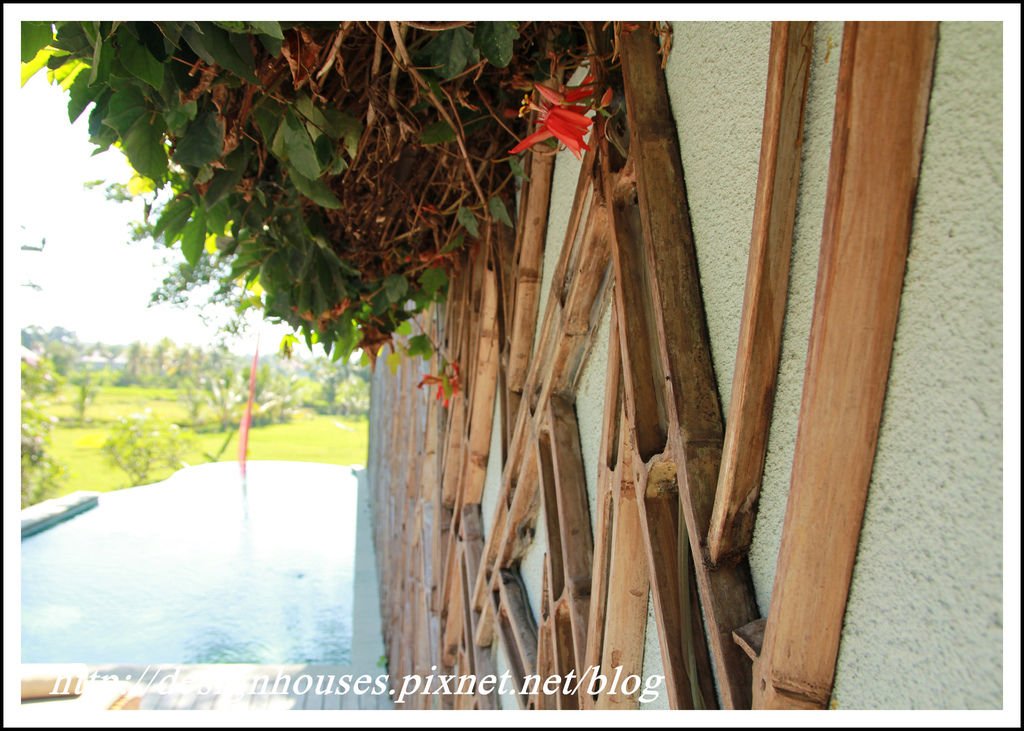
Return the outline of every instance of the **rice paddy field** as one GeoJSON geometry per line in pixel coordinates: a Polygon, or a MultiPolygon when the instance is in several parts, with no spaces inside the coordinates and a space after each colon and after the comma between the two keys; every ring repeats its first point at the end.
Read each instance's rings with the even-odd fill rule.
{"type": "MultiPolygon", "coordinates": [[[[179,392],[170,388],[120,387],[107,386],[102,388],[87,409],[84,423],[79,424],[73,408],[73,395],[70,387],[50,410],[59,420],[52,432],[52,455],[68,470],[57,496],[83,489],[104,492],[131,486],[128,475],[110,463],[102,448],[112,427],[120,418],[147,411],[161,422],[178,424],[184,432],[192,435],[193,446],[183,459],[188,466],[211,461],[210,457],[220,455],[218,461],[235,461],[238,453],[238,428],[222,432],[189,427],[186,407],[178,398],[179,392]]],[[[322,415],[303,408],[287,423],[253,427],[250,432],[248,456],[249,460],[278,460],[350,465],[366,463],[368,431],[366,418],[322,415]]],[[[174,468],[161,466],[152,471],[149,481],[163,480],[174,472],[174,468]]]]}

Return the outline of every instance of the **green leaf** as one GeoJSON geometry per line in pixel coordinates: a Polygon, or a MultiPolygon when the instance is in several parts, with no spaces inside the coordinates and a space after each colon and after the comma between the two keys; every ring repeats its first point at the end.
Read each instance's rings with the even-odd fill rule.
{"type": "Polygon", "coordinates": [[[22,63],[21,68],[21,78],[20,83],[22,87],[26,84],[28,80],[46,66],[48,61],[52,54],[52,52],[45,49],[40,49],[32,60],[26,63],[22,63]]]}
{"type": "Polygon", "coordinates": [[[429,125],[423,129],[420,135],[420,142],[425,145],[430,145],[455,141],[456,135],[451,126],[445,120],[440,120],[429,125]]]}
{"type": "Polygon", "coordinates": [[[262,34],[278,40],[283,40],[284,36],[279,23],[275,21],[250,21],[249,25],[254,29],[262,34]]]}
{"type": "Polygon", "coordinates": [[[311,137],[315,137],[328,132],[329,123],[323,112],[315,106],[309,95],[302,94],[297,97],[294,102],[294,107],[296,111],[312,124],[312,129],[307,125],[311,137]]]}
{"type": "Polygon", "coordinates": [[[270,99],[264,99],[253,108],[253,116],[264,140],[269,143],[274,140],[283,117],[284,108],[279,104],[270,99]]]}
{"type": "Polygon", "coordinates": [[[22,21],[21,26],[21,62],[25,63],[33,60],[41,49],[50,44],[53,39],[52,23],[48,22],[36,21],[22,21]]]}
{"type": "Polygon", "coordinates": [[[277,130],[271,150],[284,161],[289,162],[299,174],[310,180],[317,180],[322,172],[318,161],[313,143],[305,127],[294,111],[288,108],[283,122],[277,130]]]}
{"type": "Polygon", "coordinates": [[[441,250],[440,254],[447,254],[462,247],[464,243],[464,235],[460,230],[441,250]]]}
{"type": "Polygon", "coordinates": [[[499,196],[492,196],[488,202],[488,208],[492,217],[493,218],[511,228],[514,227],[505,205],[499,196]]]}
{"type": "Polygon", "coordinates": [[[464,226],[471,236],[475,238],[479,236],[479,226],[475,215],[470,209],[460,206],[457,212],[456,218],[460,224],[464,226]]]}
{"type": "Polygon", "coordinates": [[[395,334],[402,336],[407,336],[412,334],[412,325],[410,320],[405,320],[394,330],[395,334]]]}
{"type": "Polygon", "coordinates": [[[115,55],[114,50],[109,44],[100,42],[96,44],[94,49],[89,80],[89,84],[104,83],[108,80],[115,55]]]}
{"type": "Polygon", "coordinates": [[[514,176],[522,180],[526,181],[530,180],[523,167],[521,159],[517,156],[513,156],[508,159],[509,166],[514,176]]]}
{"type": "Polygon", "coordinates": [[[83,32],[86,36],[90,45],[94,47],[102,42],[101,26],[101,22],[97,21],[87,21],[79,23],[79,24],[83,32]]]}
{"type": "Polygon", "coordinates": [[[448,284],[448,276],[443,268],[429,268],[422,273],[419,278],[419,282],[424,291],[432,297],[448,284]]]}
{"type": "Polygon", "coordinates": [[[189,264],[194,267],[198,262],[202,254],[206,236],[205,210],[201,207],[194,212],[192,218],[183,231],[182,240],[182,251],[189,264]]]}
{"type": "Polygon", "coordinates": [[[384,279],[383,285],[389,301],[393,303],[397,302],[404,297],[408,290],[408,282],[404,276],[400,274],[392,274],[384,279]]]}
{"type": "Polygon", "coordinates": [[[165,112],[164,113],[164,118],[170,132],[179,137],[184,135],[187,125],[197,117],[198,106],[196,101],[190,101],[182,105],[177,106],[165,112]]]}
{"type": "Polygon", "coordinates": [[[216,171],[207,189],[204,199],[207,206],[214,206],[233,191],[235,187],[241,179],[245,171],[245,165],[239,165],[239,166],[216,171]]]}
{"type": "Polygon", "coordinates": [[[239,77],[252,82],[257,82],[254,72],[252,60],[243,58],[236,47],[232,42],[229,33],[213,24],[204,22],[198,24],[202,31],[201,33],[191,27],[183,28],[182,36],[195,53],[209,64],[216,64],[232,72],[239,77]]]}
{"type": "Polygon", "coordinates": [[[289,168],[289,176],[296,189],[302,194],[324,208],[337,209],[341,207],[341,203],[326,184],[321,180],[312,180],[302,175],[293,168],[289,168]]]}
{"type": "Polygon", "coordinates": [[[334,139],[343,138],[345,148],[350,158],[354,158],[357,152],[359,142],[363,133],[363,126],[360,120],[345,112],[333,109],[325,109],[324,113],[327,119],[327,133],[334,139]]]}
{"type": "Polygon", "coordinates": [[[223,149],[224,135],[225,130],[223,121],[219,117],[212,106],[204,110],[189,126],[185,134],[178,142],[174,156],[175,163],[198,167],[209,163],[219,158],[223,149]]]}
{"type": "Polygon", "coordinates": [[[216,60],[209,48],[204,32],[198,30],[198,24],[190,24],[182,28],[181,33],[181,39],[185,41],[192,50],[198,56],[206,63],[211,65],[216,64],[216,60]]]}
{"type": "Polygon", "coordinates": [[[121,33],[118,37],[120,48],[119,59],[126,69],[134,76],[159,91],[163,84],[164,76],[164,65],[154,57],[147,47],[126,33],[121,33]]]}
{"type": "Polygon", "coordinates": [[[150,22],[143,22],[128,23],[128,27],[133,30],[140,41],[158,61],[162,63],[168,60],[169,56],[167,44],[165,38],[157,24],[150,22]]]}
{"type": "Polygon", "coordinates": [[[232,213],[226,201],[221,201],[214,205],[207,204],[206,209],[206,225],[207,231],[220,235],[226,232],[228,222],[232,213]]]}
{"type": "Polygon", "coordinates": [[[281,56],[282,41],[266,34],[260,34],[256,36],[266,50],[272,57],[277,58],[281,56]]]}
{"type": "Polygon", "coordinates": [[[123,146],[127,156],[134,169],[143,175],[154,180],[161,180],[166,175],[168,162],[166,151],[163,144],[163,127],[150,122],[146,116],[139,118],[122,138],[123,146]]]}
{"type": "Polygon", "coordinates": [[[88,77],[79,73],[70,88],[70,97],[68,105],[68,112],[69,120],[72,124],[77,120],[88,106],[93,100],[99,90],[95,87],[90,87],[88,83],[88,77]]]}
{"type": "Polygon", "coordinates": [[[392,374],[396,373],[402,358],[401,354],[398,352],[393,352],[388,355],[386,359],[387,366],[392,374]]]}
{"type": "Polygon", "coordinates": [[[163,209],[154,227],[152,234],[154,239],[163,238],[165,245],[170,245],[181,233],[193,210],[193,203],[189,198],[185,197],[170,201],[163,209]]]}
{"type": "Polygon", "coordinates": [[[230,32],[244,33],[248,31],[249,24],[243,21],[214,21],[215,25],[230,32]]]}
{"type": "Polygon", "coordinates": [[[111,96],[103,121],[103,123],[117,131],[122,137],[126,135],[129,129],[140,119],[148,116],[148,110],[145,99],[139,89],[134,86],[129,86],[111,96]]]}
{"type": "Polygon", "coordinates": [[[69,90],[81,73],[83,71],[89,68],[88,64],[84,61],[80,59],[74,59],[57,67],[49,71],[47,75],[51,84],[55,83],[64,91],[69,90]]]}
{"type": "Polygon", "coordinates": [[[461,73],[471,63],[475,63],[478,59],[478,54],[473,45],[473,35],[465,28],[461,27],[440,32],[433,40],[430,45],[430,59],[431,65],[440,67],[438,71],[444,79],[450,79],[461,73]]]}
{"type": "Polygon", "coordinates": [[[279,346],[279,352],[283,357],[290,358],[295,344],[298,344],[298,339],[294,334],[288,333],[283,336],[279,346]]]}
{"type": "Polygon", "coordinates": [[[410,357],[421,356],[426,360],[432,356],[433,352],[433,346],[428,336],[424,334],[419,334],[409,338],[408,345],[408,353],[410,357]]]}
{"type": "Polygon", "coordinates": [[[71,55],[66,51],[59,49],[54,50],[50,50],[50,55],[46,63],[46,67],[49,69],[54,70],[73,60],[80,61],[82,59],[72,59],[71,55]]]}
{"type": "Polygon", "coordinates": [[[475,46],[491,64],[500,68],[505,68],[509,63],[513,55],[514,42],[518,37],[518,23],[510,21],[480,21],[476,23],[473,42],[475,46]]]}

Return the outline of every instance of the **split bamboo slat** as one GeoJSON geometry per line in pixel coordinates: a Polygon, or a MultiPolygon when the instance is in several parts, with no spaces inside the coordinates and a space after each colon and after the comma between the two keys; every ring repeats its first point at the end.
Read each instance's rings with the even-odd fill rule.
{"type": "MultiPolygon", "coordinates": [[[[497,674],[491,654],[488,649],[478,647],[473,640],[479,620],[479,612],[473,609],[470,599],[470,581],[476,576],[483,548],[483,526],[479,504],[471,504],[464,507],[461,528],[462,545],[460,570],[461,606],[463,613],[463,635],[461,639],[461,648],[466,657],[466,661],[460,668],[467,674],[480,678],[484,676],[497,674]]],[[[475,692],[472,707],[484,710],[493,710],[498,707],[494,695],[475,692]]]]}
{"type": "Polygon", "coordinates": [[[670,695],[680,706],[713,707],[717,704],[697,613],[690,611],[695,599],[684,594],[690,571],[673,553],[682,553],[681,541],[688,541],[707,628],[707,638],[724,707],[749,708],[751,694],[749,661],[732,640],[732,631],[758,617],[747,561],[711,568],[705,550],[722,451],[723,426],[712,362],[682,168],[656,37],[649,32],[623,32],[619,40],[630,129],[630,158],[636,193],[631,195],[628,176],[623,176],[613,208],[623,221],[613,226],[620,249],[616,264],[630,275],[616,282],[616,291],[633,289],[619,315],[624,369],[635,373],[625,380],[627,393],[634,391],[630,428],[635,430],[637,486],[644,496],[641,511],[648,528],[650,558],[662,563],[652,581],[655,598],[664,597],[658,628],[671,639],[662,638],[662,649],[669,652],[666,682],[670,695]],[[621,324],[628,321],[633,331],[638,321],[653,338],[635,347],[621,324]],[[689,617],[688,626],[682,626],[681,617],[689,617]],[[627,361],[642,368],[626,368],[627,361]]]}
{"type": "Polygon", "coordinates": [[[789,498],[763,648],[755,666],[754,703],[758,708],[823,708],[830,698],[845,609],[876,447],[904,276],[930,92],[937,33],[936,23],[847,23],[844,30],[818,277],[789,498]]]}
{"type": "Polygon", "coordinates": [[[708,554],[713,565],[747,553],[752,539],[757,500],[763,471],[782,337],[803,138],[804,114],[813,48],[813,24],[809,22],[775,22],[772,28],[762,141],[747,278],[722,461],[708,539],[708,554]]]}
{"type": "MultiPolygon", "coordinates": [[[[670,708],[824,707],[828,700],[878,429],[906,256],[935,44],[935,23],[848,24],[844,33],[820,267],[789,501],[771,607],[762,619],[755,602],[748,560],[779,362],[813,36],[813,23],[773,23],[746,287],[728,421],[723,418],[712,360],[681,158],[664,76],[658,25],[646,24],[584,25],[591,46],[621,60],[628,141],[609,141],[605,119],[596,119],[592,147],[583,157],[569,220],[546,300],[540,299],[555,155],[529,154],[515,232],[490,224],[453,277],[446,304],[433,310],[425,327],[447,360],[459,364],[463,390],[446,408],[415,386],[432,365],[402,362],[396,373],[375,376],[370,466],[387,656],[392,678],[411,673],[493,674],[503,656],[516,684],[527,676],[583,675],[590,667],[642,676],[650,600],[670,708]],[[592,517],[574,393],[600,323],[611,315],[594,515],[592,517]],[[543,556],[540,597],[529,597],[520,568],[532,550],[543,556]],[[487,471],[501,473],[495,494],[484,496],[487,471]],[[539,526],[547,536],[546,545],[534,545],[539,526]]],[[[517,694],[518,707],[533,709],[637,709],[639,693],[588,692],[583,684],[577,692],[517,694]]],[[[493,693],[460,697],[416,696],[405,707],[494,709],[502,705],[493,693]]],[[[605,69],[595,52],[592,70],[600,82],[605,69]]]]}
{"type": "Polygon", "coordinates": [[[517,262],[513,303],[514,303],[506,377],[508,390],[521,394],[529,364],[534,338],[534,332],[539,304],[542,267],[554,165],[554,157],[550,155],[531,154],[527,181],[523,184],[521,213],[519,219],[519,236],[517,240],[517,262]]]}

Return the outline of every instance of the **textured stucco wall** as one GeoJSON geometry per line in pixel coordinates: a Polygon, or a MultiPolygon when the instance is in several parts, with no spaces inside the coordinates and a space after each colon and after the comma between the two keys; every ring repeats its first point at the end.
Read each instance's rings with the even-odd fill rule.
{"type": "Polygon", "coordinates": [[[592,532],[596,531],[597,501],[597,483],[605,401],[605,392],[611,318],[611,308],[609,303],[605,308],[588,353],[581,369],[575,393],[575,404],[586,483],[592,532]]]}
{"type": "Polygon", "coordinates": [[[703,290],[714,363],[724,410],[728,407],[745,281],[762,128],[770,27],[770,23],[674,23],[673,50],[665,71],[677,130],[701,278],[706,283],[703,290]]]}
{"type": "Polygon", "coordinates": [[[492,430],[483,492],[481,498],[481,509],[484,535],[485,539],[491,533],[493,516],[498,503],[503,465],[503,458],[501,440],[502,411],[500,399],[496,398],[493,411],[492,430]]]}

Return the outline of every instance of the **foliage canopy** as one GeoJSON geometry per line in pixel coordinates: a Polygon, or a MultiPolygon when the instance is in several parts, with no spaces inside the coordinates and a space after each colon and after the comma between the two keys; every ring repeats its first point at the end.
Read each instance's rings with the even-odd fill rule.
{"type": "Polygon", "coordinates": [[[22,23],[22,80],[43,69],[69,94],[68,113],[72,122],[88,110],[89,135],[98,150],[120,147],[137,172],[128,192],[146,196],[148,233],[167,246],[179,246],[190,268],[246,287],[245,306],[260,307],[269,320],[287,323],[337,358],[361,346],[373,356],[409,318],[445,296],[448,280],[461,255],[483,235],[481,223],[510,224],[511,184],[523,168],[505,153],[525,129],[510,111],[535,81],[551,76],[553,59],[573,59],[585,43],[577,25],[507,22],[446,23],[106,22],[22,23]]]}

